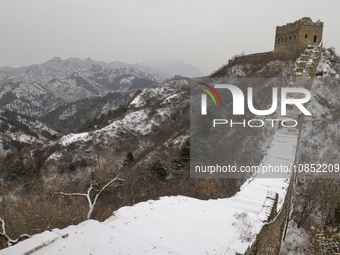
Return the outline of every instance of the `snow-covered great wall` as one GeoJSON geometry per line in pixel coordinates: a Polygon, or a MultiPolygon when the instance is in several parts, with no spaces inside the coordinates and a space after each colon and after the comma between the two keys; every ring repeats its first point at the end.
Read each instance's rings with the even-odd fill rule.
{"type": "MultiPolygon", "coordinates": [[[[272,178],[251,178],[242,186],[241,191],[231,198],[205,201],[182,196],[166,197],[161,197],[160,200],[143,202],[130,207],[124,207],[115,212],[110,218],[103,222],[91,220],[85,221],[76,226],[70,226],[62,230],[47,231],[1,251],[0,254],[30,254],[31,252],[35,255],[58,254],[104,254],[152,254],[156,255],[167,254],[216,254],[216,252],[230,254],[243,253],[252,242],[265,223],[273,217],[272,212],[273,205],[277,203],[278,209],[282,207],[289,182],[289,176],[278,173],[272,178]]],[[[280,164],[289,166],[294,160],[297,132],[290,132],[282,129],[275,137],[262,165],[273,165],[280,164]]]]}
{"type": "MultiPolygon", "coordinates": [[[[16,245],[0,251],[1,255],[25,254],[44,255],[62,254],[66,255],[83,254],[99,254],[103,255],[112,254],[149,254],[153,255],[172,254],[182,255],[195,254],[209,255],[222,254],[232,255],[241,254],[278,254],[282,237],[285,229],[286,219],[290,206],[290,197],[292,193],[293,181],[289,173],[278,173],[254,176],[245,182],[238,193],[230,198],[205,201],[182,196],[162,197],[158,200],[152,200],[140,203],[130,207],[122,207],[104,222],[100,222],[92,220],[85,221],[76,226],[70,226],[62,230],[57,229],[39,234],[16,245]]],[[[288,166],[294,164],[300,127],[294,128],[280,128],[274,137],[265,157],[262,162],[262,166],[288,166]]],[[[300,59],[295,74],[296,79],[292,86],[302,86],[310,89],[310,85],[308,78],[313,76],[319,59],[319,48],[309,47],[300,59]]],[[[296,109],[292,109],[288,114],[287,118],[299,119],[296,109]]]]}
{"type": "MultiPolygon", "coordinates": [[[[293,173],[290,180],[290,184],[287,191],[284,203],[280,211],[274,220],[264,225],[250,248],[244,253],[240,253],[247,255],[254,254],[279,254],[282,240],[286,234],[287,220],[290,211],[291,199],[294,184],[295,174],[293,173]]],[[[298,59],[294,74],[294,80],[291,84],[291,87],[303,87],[311,91],[311,89],[316,72],[321,56],[322,42],[317,46],[308,45],[303,54],[298,59]]],[[[299,111],[295,105],[291,111],[287,112],[287,117],[300,122],[297,123],[303,123],[304,116],[303,114],[299,115],[299,111]]],[[[297,137],[296,144],[296,152],[298,149],[298,143],[302,126],[302,124],[295,129],[288,129],[289,132],[296,132],[297,137]]],[[[299,98],[299,95],[295,94],[293,97],[299,98]]],[[[293,163],[295,163],[295,159],[296,155],[295,154],[293,163]]]]}

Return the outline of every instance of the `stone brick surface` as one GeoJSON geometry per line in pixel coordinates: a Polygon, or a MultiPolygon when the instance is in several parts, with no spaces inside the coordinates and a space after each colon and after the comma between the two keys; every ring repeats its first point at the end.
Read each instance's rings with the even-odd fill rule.
{"type": "Polygon", "coordinates": [[[323,22],[318,21],[314,23],[309,17],[305,17],[299,20],[298,20],[293,23],[289,23],[283,26],[277,26],[276,29],[275,43],[274,50],[274,54],[277,56],[288,58],[288,57],[297,56],[301,54],[308,45],[318,45],[322,41],[323,29],[323,22]]]}

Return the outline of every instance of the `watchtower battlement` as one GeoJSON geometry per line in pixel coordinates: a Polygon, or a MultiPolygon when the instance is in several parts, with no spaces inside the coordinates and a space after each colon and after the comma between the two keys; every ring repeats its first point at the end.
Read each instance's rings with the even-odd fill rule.
{"type": "Polygon", "coordinates": [[[234,59],[230,59],[227,65],[222,67],[214,73],[213,72],[212,77],[218,77],[227,74],[227,68],[234,65],[245,63],[263,63],[268,62],[274,60],[293,60],[298,58],[304,52],[308,45],[319,46],[322,41],[323,33],[323,29],[324,23],[320,21],[313,22],[311,18],[307,17],[304,17],[292,23],[288,23],[285,25],[280,26],[276,26],[276,31],[274,47],[274,51],[239,56],[235,56],[234,59]]]}
{"type": "Polygon", "coordinates": [[[285,25],[276,27],[276,32],[274,50],[275,56],[288,57],[301,54],[303,51],[309,44],[314,45],[318,45],[322,40],[323,31],[323,27],[324,23],[319,21],[313,22],[310,17],[305,17],[298,20],[293,23],[288,23],[285,25]]]}

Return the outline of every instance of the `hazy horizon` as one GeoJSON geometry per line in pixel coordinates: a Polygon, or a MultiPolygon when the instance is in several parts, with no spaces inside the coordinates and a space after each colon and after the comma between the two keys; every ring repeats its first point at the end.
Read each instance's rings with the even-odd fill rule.
{"type": "Polygon", "coordinates": [[[208,74],[227,63],[232,56],[243,52],[248,54],[273,50],[276,26],[295,21],[303,17],[309,17],[314,21],[320,20],[325,23],[323,37],[325,46],[340,49],[340,35],[336,33],[340,19],[337,13],[340,3],[336,0],[330,0],[322,2],[314,0],[308,0],[297,1],[289,0],[284,3],[266,0],[252,1],[248,0],[234,1],[217,0],[208,3],[202,0],[171,1],[161,0],[133,0],[129,1],[117,0],[112,1],[104,0],[58,0],[44,1],[40,0],[18,1],[3,1],[0,11],[0,26],[2,33],[0,44],[1,57],[0,62],[0,67],[6,66],[17,67],[43,63],[56,56],[66,60],[71,57],[83,59],[90,58],[97,61],[111,62],[116,61],[131,64],[141,63],[147,59],[164,60],[170,60],[179,59],[200,69],[203,73],[208,74]]]}

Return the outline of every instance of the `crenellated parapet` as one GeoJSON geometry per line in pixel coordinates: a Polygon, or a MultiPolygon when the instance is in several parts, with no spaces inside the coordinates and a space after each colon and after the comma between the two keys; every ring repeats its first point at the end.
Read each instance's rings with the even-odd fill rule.
{"type": "Polygon", "coordinates": [[[290,57],[298,56],[303,52],[307,45],[318,45],[322,41],[323,29],[324,23],[320,21],[313,22],[309,17],[305,17],[298,20],[293,23],[288,23],[285,25],[276,27],[276,32],[274,48],[274,54],[277,56],[289,58],[290,57]]]}

